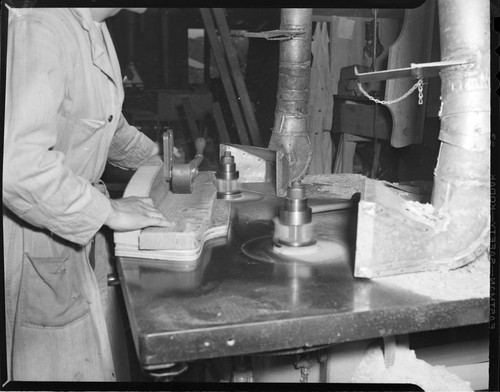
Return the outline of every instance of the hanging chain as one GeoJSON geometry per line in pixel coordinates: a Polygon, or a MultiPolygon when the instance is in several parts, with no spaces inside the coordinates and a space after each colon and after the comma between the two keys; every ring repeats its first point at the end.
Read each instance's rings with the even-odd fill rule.
{"type": "Polygon", "coordinates": [[[391,101],[386,101],[380,100],[368,94],[363,88],[361,83],[357,83],[359,89],[365,97],[374,102],[380,104],[386,105],[390,105],[399,102],[403,100],[413,93],[418,87],[418,104],[421,105],[423,104],[423,80],[421,77],[410,89],[410,90],[398,98],[391,101]]]}
{"type": "Polygon", "coordinates": [[[421,80],[423,79],[419,79],[419,82],[422,82],[422,83],[419,83],[418,88],[418,105],[422,105],[423,104],[423,81],[421,80]]]}

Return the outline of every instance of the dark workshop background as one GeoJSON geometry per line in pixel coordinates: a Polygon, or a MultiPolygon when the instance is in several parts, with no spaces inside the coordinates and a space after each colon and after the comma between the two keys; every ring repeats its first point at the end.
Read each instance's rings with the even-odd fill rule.
{"type": "MultiPolygon", "coordinates": [[[[199,8],[149,8],[142,16],[125,11],[108,20],[108,26],[116,47],[123,73],[127,74],[127,64],[133,63],[144,84],[143,88],[126,88],[124,112],[128,120],[153,139],[157,139],[163,127],[168,126],[174,128],[176,145],[184,146],[186,160],[194,154],[187,127],[187,117],[178,104],[179,97],[188,94],[192,97],[193,109],[197,117],[198,128],[207,138],[206,158],[200,169],[215,170],[217,163],[218,143],[214,120],[204,113],[210,113],[212,102],[220,102],[230,137],[236,133],[215,62],[209,51],[208,39],[202,36],[190,38],[194,29],[204,29],[199,8]]],[[[257,121],[263,142],[263,147],[267,147],[273,126],[278,77],[279,41],[242,37],[241,31],[257,32],[278,29],[280,22],[280,8],[226,8],[226,15],[257,121]]],[[[402,148],[394,148],[386,141],[382,141],[379,179],[391,181],[432,181],[439,145],[439,119],[437,115],[440,86],[438,77],[427,81],[428,95],[423,143],[402,148]]],[[[355,171],[364,174],[369,173],[373,147],[371,143],[360,143],[356,151],[355,171]]],[[[439,35],[436,22],[431,61],[439,61],[439,35]]],[[[403,10],[393,10],[389,17],[393,24],[392,29],[401,27],[403,10]]],[[[370,10],[359,10],[356,15],[339,15],[371,18],[370,10]]],[[[313,14],[331,15],[335,11],[326,9],[316,9],[313,14]]],[[[382,42],[387,49],[393,42],[382,42]]],[[[345,53],[333,54],[344,57],[345,53]]]]}

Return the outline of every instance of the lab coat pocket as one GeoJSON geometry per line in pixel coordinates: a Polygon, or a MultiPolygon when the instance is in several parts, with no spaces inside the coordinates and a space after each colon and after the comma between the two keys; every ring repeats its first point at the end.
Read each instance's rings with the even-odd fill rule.
{"type": "Polygon", "coordinates": [[[74,173],[93,181],[98,180],[104,169],[107,157],[109,146],[113,133],[108,122],[101,120],[81,119],[74,122],[72,135],[69,149],[66,160],[66,164],[70,166],[74,173]]]}
{"type": "Polygon", "coordinates": [[[78,281],[78,275],[75,267],[75,261],[68,257],[34,257],[26,254],[24,264],[21,286],[20,305],[21,325],[27,327],[63,327],[84,317],[90,310],[88,302],[78,281]]]}

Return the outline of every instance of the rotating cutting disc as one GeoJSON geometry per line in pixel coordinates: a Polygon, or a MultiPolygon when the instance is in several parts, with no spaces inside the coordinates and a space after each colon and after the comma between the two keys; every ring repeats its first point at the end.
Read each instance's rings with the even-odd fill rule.
{"type": "Polygon", "coordinates": [[[346,247],[339,243],[320,239],[314,244],[309,246],[293,247],[284,245],[280,246],[274,244],[272,236],[265,236],[256,238],[246,242],[242,246],[242,252],[247,256],[253,259],[265,262],[278,263],[304,263],[309,264],[326,263],[344,260],[348,257],[348,251],[346,247]]]}

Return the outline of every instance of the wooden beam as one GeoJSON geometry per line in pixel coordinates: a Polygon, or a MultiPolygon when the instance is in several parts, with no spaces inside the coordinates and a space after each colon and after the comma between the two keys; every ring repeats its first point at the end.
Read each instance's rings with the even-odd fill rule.
{"type": "Polygon", "coordinates": [[[226,126],[221,108],[220,103],[215,101],[212,106],[212,113],[216,126],[217,131],[219,138],[219,142],[225,144],[229,144],[231,142],[226,126]]]}
{"type": "Polygon", "coordinates": [[[150,227],[139,230],[114,233],[115,251],[116,256],[146,259],[148,263],[160,262],[162,266],[179,270],[193,270],[199,265],[204,244],[211,239],[227,236],[231,206],[226,201],[216,199],[216,189],[214,185],[214,174],[209,172],[201,172],[193,179],[193,194],[175,194],[169,191],[169,186],[164,177],[161,162],[152,160],[139,168],[130,181],[124,193],[124,197],[149,197],[153,200],[153,204],[175,225],[171,227],[150,227]]]}
{"type": "Polygon", "coordinates": [[[207,8],[200,8],[200,11],[211,46],[215,56],[215,60],[218,68],[229,105],[235,124],[236,128],[241,144],[246,145],[250,145],[250,141],[248,137],[243,118],[241,114],[237,99],[231,79],[225,57],[224,50],[218,39],[213,19],[210,10],[207,8]]]}
{"type": "Polygon", "coordinates": [[[241,104],[248,128],[248,129],[253,146],[261,146],[262,142],[258,126],[241,70],[236,51],[233,44],[227,22],[222,8],[212,8],[212,10],[224,47],[230,69],[238,95],[241,101],[241,104]]]}

